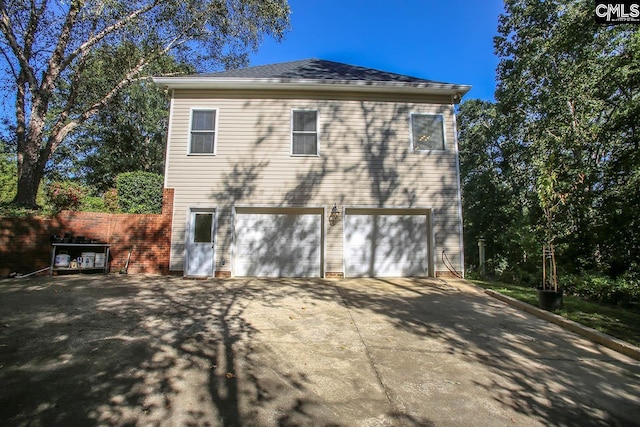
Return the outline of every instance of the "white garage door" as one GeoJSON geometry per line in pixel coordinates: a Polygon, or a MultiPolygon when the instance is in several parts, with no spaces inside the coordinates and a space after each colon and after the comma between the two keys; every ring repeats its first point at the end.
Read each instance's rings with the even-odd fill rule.
{"type": "Polygon", "coordinates": [[[429,245],[428,218],[427,214],[385,214],[378,210],[375,214],[360,213],[356,210],[347,210],[344,220],[345,244],[344,250],[345,264],[345,276],[350,277],[366,276],[371,277],[388,277],[429,276],[429,264],[428,249],[429,245]]]}
{"type": "Polygon", "coordinates": [[[313,213],[292,214],[288,213],[256,213],[238,212],[235,221],[235,240],[236,244],[235,271],[235,276],[282,277],[321,277],[321,215],[313,213]]]}

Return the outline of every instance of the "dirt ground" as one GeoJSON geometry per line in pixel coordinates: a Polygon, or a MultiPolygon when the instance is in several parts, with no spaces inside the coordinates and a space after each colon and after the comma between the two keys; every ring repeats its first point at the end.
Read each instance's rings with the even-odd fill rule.
{"type": "Polygon", "coordinates": [[[374,426],[445,426],[637,425],[640,421],[640,364],[468,288],[436,280],[297,280],[293,279],[185,280],[176,277],[117,275],[72,275],[0,281],[0,425],[25,426],[149,425],[158,426],[287,426],[291,425],[374,426]]]}

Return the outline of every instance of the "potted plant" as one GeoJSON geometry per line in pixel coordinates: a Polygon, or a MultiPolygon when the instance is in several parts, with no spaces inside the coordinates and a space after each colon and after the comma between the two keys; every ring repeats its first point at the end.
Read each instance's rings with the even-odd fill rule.
{"type": "Polygon", "coordinates": [[[562,309],[563,305],[563,292],[562,288],[558,286],[556,262],[555,259],[555,250],[553,244],[545,244],[543,247],[542,258],[543,263],[542,274],[542,286],[537,289],[537,293],[539,305],[540,308],[550,311],[562,309]]]}
{"type": "Polygon", "coordinates": [[[555,218],[560,205],[565,203],[566,194],[559,193],[556,189],[557,178],[557,174],[551,167],[542,169],[537,181],[537,190],[541,207],[543,212],[545,225],[544,227],[545,231],[544,235],[545,239],[542,252],[542,284],[537,290],[538,302],[540,308],[551,311],[563,308],[563,289],[558,285],[557,270],[554,243],[557,233],[555,225],[555,218]]]}

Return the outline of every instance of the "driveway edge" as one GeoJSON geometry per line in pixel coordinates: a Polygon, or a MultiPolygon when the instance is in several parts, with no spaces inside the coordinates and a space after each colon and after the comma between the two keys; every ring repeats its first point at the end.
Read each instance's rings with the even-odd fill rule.
{"type": "Polygon", "coordinates": [[[535,316],[553,323],[582,336],[590,340],[634,359],[640,361],[640,347],[637,347],[627,342],[583,325],[553,313],[546,311],[524,302],[488,289],[484,289],[485,293],[512,306],[529,313],[535,316]]]}

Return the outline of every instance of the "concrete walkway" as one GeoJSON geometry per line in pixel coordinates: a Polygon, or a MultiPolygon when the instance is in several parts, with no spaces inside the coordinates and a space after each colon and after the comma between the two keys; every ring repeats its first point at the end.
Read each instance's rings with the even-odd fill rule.
{"type": "Polygon", "coordinates": [[[0,425],[84,426],[88,425],[231,426],[553,426],[640,425],[640,363],[490,297],[464,282],[418,279],[301,280],[297,279],[190,280],[166,277],[92,275],[0,281],[0,425]]]}

